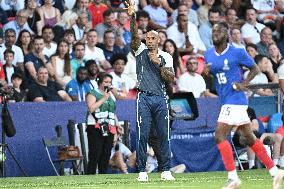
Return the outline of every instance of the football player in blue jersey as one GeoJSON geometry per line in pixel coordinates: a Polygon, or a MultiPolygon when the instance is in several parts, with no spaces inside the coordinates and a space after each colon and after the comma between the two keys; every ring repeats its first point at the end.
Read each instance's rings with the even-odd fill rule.
{"type": "Polygon", "coordinates": [[[251,80],[256,76],[259,71],[258,67],[244,49],[240,48],[236,48],[228,43],[229,35],[227,22],[219,22],[213,26],[212,36],[214,47],[208,50],[205,54],[205,59],[207,66],[205,70],[205,74],[212,74],[215,79],[215,84],[222,107],[218,119],[215,134],[215,139],[225,167],[228,173],[228,181],[222,189],[234,189],[240,187],[241,182],[237,174],[232,149],[230,144],[226,138],[233,128],[237,126],[240,132],[246,139],[248,145],[267,168],[273,179],[273,189],[280,189],[282,181],[284,175],[283,171],[278,169],[268,155],[263,145],[260,140],[256,139],[250,127],[250,120],[247,113],[248,101],[244,92],[244,91],[251,80]],[[247,78],[243,81],[242,72],[242,66],[249,68],[250,72],[247,78]]]}

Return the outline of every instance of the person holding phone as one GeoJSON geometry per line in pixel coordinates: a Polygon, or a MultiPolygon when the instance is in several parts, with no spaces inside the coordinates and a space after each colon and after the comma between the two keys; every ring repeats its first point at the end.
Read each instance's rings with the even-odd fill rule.
{"type": "Polygon", "coordinates": [[[88,157],[89,161],[88,163],[87,174],[95,174],[97,169],[99,174],[106,174],[113,144],[114,135],[118,132],[119,133],[123,133],[123,129],[118,123],[117,118],[115,114],[116,106],[115,98],[112,92],[112,86],[111,88],[112,80],[112,76],[106,73],[101,73],[98,77],[98,88],[95,88],[88,93],[86,97],[86,101],[88,109],[87,124],[88,147],[89,149],[88,157]]]}

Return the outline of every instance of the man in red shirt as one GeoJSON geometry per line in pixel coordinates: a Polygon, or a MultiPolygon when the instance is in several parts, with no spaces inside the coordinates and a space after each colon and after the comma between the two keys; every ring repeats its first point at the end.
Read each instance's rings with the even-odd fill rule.
{"type": "Polygon", "coordinates": [[[103,12],[108,9],[107,5],[101,2],[103,0],[94,0],[90,3],[89,8],[89,10],[91,14],[92,18],[92,26],[94,27],[98,24],[102,22],[103,22],[103,12]]]}

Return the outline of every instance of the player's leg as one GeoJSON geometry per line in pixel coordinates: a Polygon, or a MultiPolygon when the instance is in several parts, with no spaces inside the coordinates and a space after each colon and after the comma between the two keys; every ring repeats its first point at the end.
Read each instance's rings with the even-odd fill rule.
{"type": "Polygon", "coordinates": [[[169,143],[169,115],[168,104],[166,98],[156,96],[156,99],[154,103],[153,101],[154,107],[155,107],[153,112],[155,112],[154,115],[155,123],[157,135],[160,141],[160,157],[161,163],[158,164],[161,165],[161,171],[162,171],[161,175],[161,179],[164,180],[175,180],[175,178],[171,175],[170,168],[171,159],[169,143]]]}
{"type": "Polygon", "coordinates": [[[228,175],[228,180],[227,184],[222,188],[225,189],[233,189],[237,188],[241,185],[241,181],[238,177],[236,169],[235,164],[233,153],[231,145],[227,139],[227,137],[231,132],[233,125],[237,125],[235,126],[242,125],[239,123],[249,123],[250,121],[246,111],[247,110],[247,106],[239,105],[222,105],[221,110],[218,118],[218,122],[215,134],[215,138],[219,152],[220,152],[226,171],[227,169],[228,175]]]}
{"type": "Polygon", "coordinates": [[[148,181],[148,176],[146,170],[145,172],[147,157],[147,145],[149,132],[152,120],[151,109],[150,110],[151,104],[150,106],[152,96],[147,96],[146,94],[140,93],[139,92],[137,99],[137,125],[136,130],[137,134],[136,138],[137,146],[137,165],[139,173],[138,181],[148,181]]]}
{"type": "Polygon", "coordinates": [[[252,131],[250,127],[250,124],[244,124],[246,125],[241,125],[239,128],[239,130],[243,136],[246,140],[247,143],[254,152],[258,158],[266,167],[269,171],[270,174],[273,178],[273,188],[275,189],[279,189],[281,186],[282,181],[284,174],[282,171],[278,169],[272,160],[268,155],[264,147],[262,142],[258,139],[256,139],[256,138],[252,131]]]}
{"type": "Polygon", "coordinates": [[[231,145],[227,139],[227,136],[231,133],[232,127],[232,126],[222,123],[218,122],[215,133],[215,140],[217,144],[218,149],[222,158],[225,168],[228,173],[228,180],[227,184],[222,188],[224,189],[228,189],[232,188],[232,189],[236,188],[240,186],[240,181],[238,177],[236,169],[235,164],[233,153],[231,145]]]}

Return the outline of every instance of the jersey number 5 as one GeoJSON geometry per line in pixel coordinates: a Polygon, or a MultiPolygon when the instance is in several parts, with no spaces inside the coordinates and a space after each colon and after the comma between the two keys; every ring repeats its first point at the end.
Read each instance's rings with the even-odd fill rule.
{"type": "Polygon", "coordinates": [[[226,79],[225,73],[218,73],[217,75],[216,73],[217,80],[218,78],[218,83],[221,84],[226,84],[227,82],[227,77],[226,79]]]}

